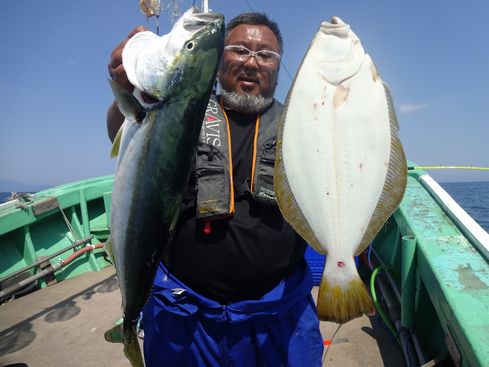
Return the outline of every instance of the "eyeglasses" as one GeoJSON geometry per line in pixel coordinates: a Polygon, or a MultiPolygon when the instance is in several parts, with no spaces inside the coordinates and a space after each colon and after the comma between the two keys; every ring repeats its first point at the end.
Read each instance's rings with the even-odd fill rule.
{"type": "Polygon", "coordinates": [[[249,59],[252,55],[259,63],[264,64],[272,64],[277,61],[281,58],[280,54],[270,50],[266,50],[252,51],[245,47],[240,45],[229,45],[225,47],[224,46],[224,50],[231,52],[235,58],[241,61],[245,61],[249,59]]]}

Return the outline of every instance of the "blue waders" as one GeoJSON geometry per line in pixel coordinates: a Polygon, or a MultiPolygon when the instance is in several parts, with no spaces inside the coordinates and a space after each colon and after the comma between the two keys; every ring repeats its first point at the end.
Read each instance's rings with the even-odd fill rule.
{"type": "Polygon", "coordinates": [[[320,366],[323,349],[323,343],[316,314],[316,308],[310,293],[313,285],[310,269],[304,261],[303,266],[265,295],[260,300],[244,301],[223,305],[199,295],[170,274],[161,263],[157,272],[153,292],[143,312],[145,362],[147,367],[166,366],[190,367],[203,366],[247,367],[260,366],[277,367],[281,366],[300,367],[313,367],[320,366]]]}

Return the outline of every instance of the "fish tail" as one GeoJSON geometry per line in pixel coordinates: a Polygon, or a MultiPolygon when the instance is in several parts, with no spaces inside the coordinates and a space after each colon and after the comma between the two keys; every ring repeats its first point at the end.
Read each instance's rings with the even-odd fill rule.
{"type": "Polygon", "coordinates": [[[361,317],[364,313],[368,315],[373,315],[375,311],[373,302],[364,284],[357,273],[354,278],[349,281],[345,284],[334,283],[323,277],[320,284],[317,305],[318,318],[323,321],[330,321],[338,323],[344,323],[356,317],[361,317]]]}
{"type": "Polygon", "coordinates": [[[104,337],[107,342],[114,343],[123,343],[123,335],[122,326],[123,320],[122,318],[117,321],[115,325],[104,333],[104,337]]]}
{"type": "Polygon", "coordinates": [[[137,336],[136,328],[136,324],[124,318],[123,325],[124,354],[128,359],[133,367],[144,367],[144,363],[137,336]]]}

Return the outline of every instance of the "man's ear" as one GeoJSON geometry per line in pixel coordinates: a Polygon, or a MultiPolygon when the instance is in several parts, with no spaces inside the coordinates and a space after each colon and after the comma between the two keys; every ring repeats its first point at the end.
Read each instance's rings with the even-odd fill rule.
{"type": "Polygon", "coordinates": [[[222,57],[217,71],[216,78],[216,80],[219,80],[221,76],[221,72],[223,64],[223,62],[222,57]]]}

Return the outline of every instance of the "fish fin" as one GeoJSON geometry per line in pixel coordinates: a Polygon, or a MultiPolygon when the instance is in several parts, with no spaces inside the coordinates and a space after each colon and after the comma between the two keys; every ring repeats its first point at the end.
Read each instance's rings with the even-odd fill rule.
{"type": "Polygon", "coordinates": [[[117,157],[117,156],[119,153],[121,143],[123,132],[124,125],[122,125],[118,131],[115,138],[114,139],[111,151],[111,158],[117,157]]]}
{"type": "Polygon", "coordinates": [[[167,243],[171,242],[173,238],[178,221],[179,218],[181,213],[181,209],[182,203],[181,205],[182,194],[177,197],[180,198],[176,201],[180,204],[178,204],[172,219],[169,226],[167,243]]]}
{"type": "Polygon", "coordinates": [[[118,104],[119,109],[124,116],[129,119],[133,121],[141,122],[144,118],[146,116],[146,112],[144,108],[134,95],[131,92],[115,81],[111,79],[108,79],[109,84],[116,99],[118,104]]]}
{"type": "Polygon", "coordinates": [[[137,336],[136,324],[124,318],[122,326],[123,333],[124,351],[125,356],[127,357],[133,367],[144,367],[144,364],[142,355],[137,336]]]}
{"type": "Polygon", "coordinates": [[[389,88],[388,84],[383,81],[382,80],[382,84],[386,95],[386,99],[389,111],[389,121],[390,119],[392,129],[397,133],[398,132],[400,128],[394,106],[392,95],[389,88]]]}
{"type": "Polygon", "coordinates": [[[286,118],[286,113],[289,101],[290,93],[286,100],[278,125],[276,145],[276,155],[274,173],[274,189],[279,208],[284,218],[305,241],[319,253],[324,254],[325,251],[314,234],[308,223],[293,194],[285,172],[285,168],[282,155],[282,148],[283,130],[286,118]]]}
{"type": "Polygon", "coordinates": [[[370,59],[371,63],[370,64],[370,69],[373,81],[376,82],[379,78],[378,72],[375,64],[372,59],[370,59]]]}
{"type": "Polygon", "coordinates": [[[111,240],[110,236],[105,243],[105,247],[106,251],[109,255],[115,267],[115,258],[113,248],[112,238],[111,240]]]}
{"type": "Polygon", "coordinates": [[[364,284],[358,275],[349,281],[346,285],[335,283],[326,279],[323,274],[319,289],[317,304],[317,308],[318,318],[323,321],[329,321],[339,323],[345,323],[353,318],[360,317],[364,314],[373,315],[375,312],[374,304],[364,284]]]}
{"type": "Polygon", "coordinates": [[[398,207],[404,195],[407,183],[407,163],[405,154],[398,134],[399,126],[393,103],[392,98],[388,85],[382,81],[386,96],[389,114],[391,137],[391,149],[387,173],[381,195],[372,216],[366,231],[355,253],[355,256],[359,255],[371,242],[391,215],[398,207]]]}
{"type": "Polygon", "coordinates": [[[123,337],[122,324],[123,320],[121,317],[121,319],[117,321],[115,325],[104,333],[104,337],[107,342],[114,343],[123,343],[123,337]]]}

